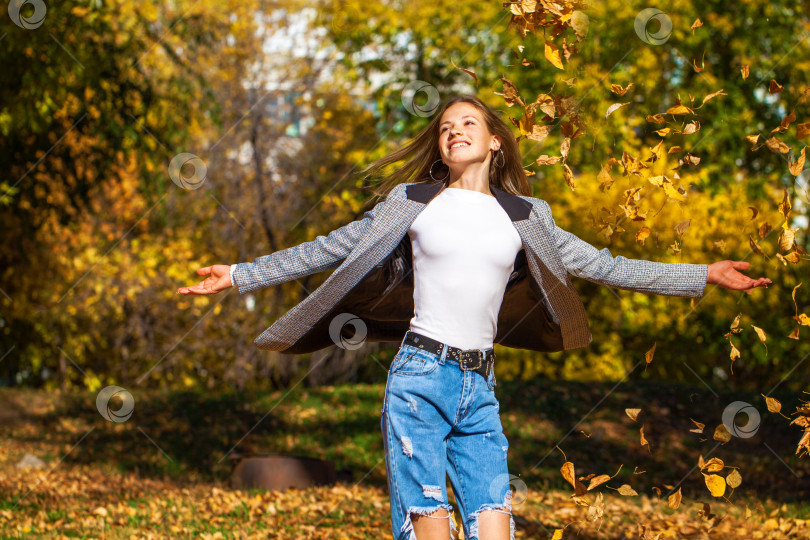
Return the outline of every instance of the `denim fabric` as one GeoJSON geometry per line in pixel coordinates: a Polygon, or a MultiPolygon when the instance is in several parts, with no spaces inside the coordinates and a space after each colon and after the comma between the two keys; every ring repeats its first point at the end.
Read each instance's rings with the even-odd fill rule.
{"type": "MultiPolygon", "coordinates": [[[[514,521],[511,515],[511,496],[507,463],[508,442],[503,432],[499,414],[499,405],[494,392],[496,382],[493,369],[488,378],[471,371],[462,371],[457,363],[447,357],[447,345],[438,355],[414,346],[402,344],[390,367],[381,414],[381,422],[391,504],[392,531],[394,540],[414,540],[411,514],[427,515],[442,507],[452,514],[453,508],[448,502],[446,477],[449,478],[460,512],[465,538],[474,540],[478,539],[478,515],[483,510],[499,511],[510,515],[511,537],[514,538],[514,521]]],[[[449,520],[452,531],[457,529],[452,516],[449,520]]]]}

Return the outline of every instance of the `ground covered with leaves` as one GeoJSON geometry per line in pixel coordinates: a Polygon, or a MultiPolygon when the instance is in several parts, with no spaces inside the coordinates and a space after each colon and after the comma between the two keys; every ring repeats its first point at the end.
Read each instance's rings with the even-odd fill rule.
{"type": "MultiPolygon", "coordinates": [[[[178,393],[138,392],[133,417],[119,424],[105,420],[96,409],[95,394],[62,395],[26,390],[0,389],[0,538],[141,538],[146,537],[259,538],[390,538],[390,518],[379,418],[384,385],[353,385],[266,393],[178,393]],[[336,485],[281,492],[230,489],[229,454],[278,452],[333,460],[341,479],[336,485]],[[17,468],[27,452],[44,460],[44,468],[17,468]]],[[[795,455],[802,431],[778,414],[762,396],[650,382],[581,384],[534,381],[500,383],[497,389],[509,451],[518,538],[586,538],[807,538],[810,534],[810,509],[805,502],[810,494],[810,460],[795,455]],[[761,418],[753,436],[715,437],[724,409],[736,400],[751,404],[761,418]],[[711,476],[725,481],[721,497],[716,484],[711,476]]],[[[785,413],[807,395],[786,393],[768,396],[781,402],[785,413]]]]}

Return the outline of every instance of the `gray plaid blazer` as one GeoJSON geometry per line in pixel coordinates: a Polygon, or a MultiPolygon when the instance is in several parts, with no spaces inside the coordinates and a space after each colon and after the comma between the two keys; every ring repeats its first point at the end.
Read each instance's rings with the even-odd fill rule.
{"type": "MultiPolygon", "coordinates": [[[[293,354],[313,352],[352,338],[364,325],[365,341],[400,342],[407,330],[414,311],[411,243],[407,231],[418,215],[441,190],[444,182],[401,183],[360,219],[315,239],[235,266],[233,276],[240,294],[296,279],[309,274],[336,269],[318,288],[274,323],[254,340],[258,348],[293,354]]],[[[611,287],[660,295],[701,297],[707,281],[708,265],[679,263],[670,264],[612,256],[607,247],[600,250],[555,225],[549,205],[541,199],[511,194],[492,186],[491,191],[512,221],[523,242],[505,289],[494,342],[508,347],[548,352],[584,347],[592,341],[585,309],[571,282],[569,274],[611,287]]]]}

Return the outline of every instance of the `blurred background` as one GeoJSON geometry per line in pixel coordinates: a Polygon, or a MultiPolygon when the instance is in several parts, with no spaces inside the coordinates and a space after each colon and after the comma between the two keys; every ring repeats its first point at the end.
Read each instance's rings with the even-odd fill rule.
{"type": "Polygon", "coordinates": [[[429,122],[438,102],[455,93],[472,93],[499,110],[516,131],[535,195],[550,202],[557,225],[614,255],[668,262],[710,263],[722,259],[748,260],[752,277],[768,276],[775,284],[747,295],[707,286],[705,296],[694,301],[615,290],[572,278],[589,312],[594,341],[589,348],[552,354],[496,348],[499,380],[540,378],[575,381],[655,379],[756,389],[775,384],[798,391],[808,383],[808,320],[799,316],[810,306],[810,282],[796,289],[806,277],[808,171],[803,168],[810,100],[809,2],[663,2],[655,7],[624,1],[545,3],[544,22],[526,26],[536,2],[382,2],[212,1],[166,2],[117,0],[48,2],[12,0],[0,26],[0,381],[2,385],[95,391],[109,384],[166,389],[265,389],[382,381],[397,344],[370,343],[354,351],[337,346],[302,357],[257,350],[251,342],[261,331],[320,285],[328,272],[242,296],[234,291],[210,297],[176,296],[177,287],[198,282],[197,267],[242,262],[308,241],[359,218],[370,207],[371,189],[357,171],[403,144],[429,122]],[[527,107],[551,99],[558,107],[549,114],[527,107]],[[549,166],[536,163],[542,155],[567,158],[549,166]],[[648,366],[644,356],[655,345],[654,360],[648,366]],[[680,103],[692,112],[671,112],[680,103]]]}

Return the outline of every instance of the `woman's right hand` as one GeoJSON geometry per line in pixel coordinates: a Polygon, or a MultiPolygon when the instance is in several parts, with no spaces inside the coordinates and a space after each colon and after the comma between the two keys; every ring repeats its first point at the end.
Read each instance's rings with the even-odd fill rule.
{"type": "Polygon", "coordinates": [[[230,265],[214,265],[208,267],[200,268],[195,272],[199,275],[208,277],[201,282],[191,287],[180,287],[177,291],[178,294],[213,294],[225,290],[232,286],[230,275],[230,265]]]}

